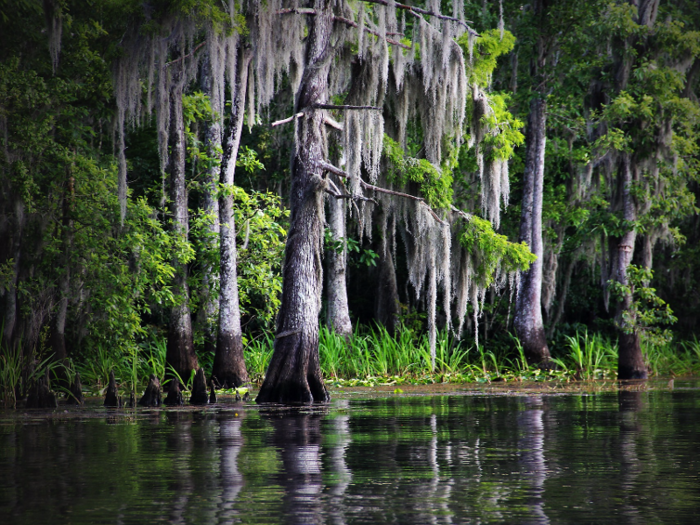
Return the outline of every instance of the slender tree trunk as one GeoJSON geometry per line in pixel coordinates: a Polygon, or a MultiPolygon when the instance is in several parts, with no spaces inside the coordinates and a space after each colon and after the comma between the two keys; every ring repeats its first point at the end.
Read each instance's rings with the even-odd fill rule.
{"type": "MultiPolygon", "coordinates": [[[[183,115],[182,98],[185,80],[184,70],[184,60],[179,60],[171,65],[173,78],[169,96],[170,113],[168,174],[170,185],[171,211],[174,234],[182,236],[186,241],[188,234],[188,207],[186,185],[186,146],[183,115]]],[[[198,364],[194,350],[191,317],[189,305],[189,291],[187,283],[187,265],[176,259],[173,264],[175,269],[173,289],[182,301],[171,309],[167,346],[166,363],[176,371],[184,381],[188,380],[192,370],[197,370],[198,364]]]]}
{"type": "MultiPolygon", "coordinates": [[[[327,284],[326,292],[327,304],[327,324],[337,334],[346,337],[352,336],[352,325],[349,312],[346,280],[347,276],[346,272],[347,252],[345,245],[346,228],[345,213],[345,200],[330,197],[328,209],[328,223],[333,241],[342,241],[343,247],[342,251],[326,250],[327,284]]],[[[336,178],[335,174],[330,177],[336,178]]]]}
{"type": "MultiPolygon", "coordinates": [[[[205,126],[204,139],[210,163],[205,174],[202,187],[202,210],[211,220],[208,226],[208,236],[206,240],[209,251],[215,252],[218,247],[216,240],[220,235],[219,218],[218,186],[222,155],[222,133],[220,117],[224,108],[218,107],[219,97],[213,92],[214,86],[214,81],[211,69],[211,58],[206,58],[202,68],[202,89],[209,96],[212,106],[213,120],[205,126]]],[[[204,350],[207,354],[215,352],[217,335],[218,299],[214,291],[218,286],[219,275],[213,264],[205,260],[202,270],[201,308],[198,314],[198,325],[202,327],[204,335],[204,350]]]]}
{"type": "MultiPolygon", "coordinates": [[[[51,333],[51,343],[54,361],[61,362],[67,358],[67,354],[65,342],[65,331],[68,309],[71,273],[70,262],[70,254],[72,247],[73,236],[72,234],[73,222],[70,218],[74,191],[74,179],[70,171],[67,175],[67,188],[63,200],[63,205],[61,225],[62,229],[62,244],[61,265],[63,271],[59,279],[59,292],[58,309],[54,321],[51,333]]],[[[57,379],[61,381],[65,380],[64,374],[59,372],[57,379]]]]}
{"type": "Polygon", "coordinates": [[[546,133],[546,102],[539,96],[531,101],[526,138],[526,161],[523,184],[523,199],[520,228],[520,241],[527,243],[531,251],[537,258],[530,268],[522,273],[520,287],[517,295],[514,326],[528,362],[532,364],[546,364],[551,358],[546,340],[542,317],[541,297],[543,274],[542,208],[546,133]]]}
{"type": "Polygon", "coordinates": [[[393,335],[398,327],[400,310],[399,309],[399,299],[395,268],[391,248],[391,235],[394,235],[395,227],[387,228],[386,225],[387,219],[385,210],[379,210],[380,215],[379,220],[381,236],[379,249],[378,274],[378,282],[376,304],[376,319],[386,327],[388,332],[393,335]]]}
{"type": "Polygon", "coordinates": [[[290,226],[287,240],[283,276],[283,292],[274,351],[264,382],[257,398],[257,402],[301,403],[328,402],[330,398],[323,382],[319,363],[318,342],[318,318],[320,310],[322,278],[321,256],[323,244],[323,192],[328,187],[318,163],[324,159],[325,137],[323,110],[313,107],[328,102],[328,73],[334,53],[330,43],[333,21],[329,0],[325,0],[316,7],[316,16],[310,17],[304,71],[296,98],[294,113],[304,112],[304,116],[299,119],[295,136],[296,150],[291,167],[290,226]]]}
{"type": "MultiPolygon", "coordinates": [[[[616,320],[619,328],[618,341],[618,379],[646,379],[648,375],[641,349],[639,333],[634,327],[634,319],[624,319],[633,306],[633,294],[627,293],[617,304],[616,320]]],[[[632,225],[637,219],[637,206],[632,191],[632,185],[638,178],[636,172],[637,167],[629,153],[622,153],[621,162],[618,172],[619,196],[625,222],[632,225]]],[[[636,232],[633,226],[629,231],[624,232],[613,252],[612,279],[625,286],[629,286],[628,271],[635,250],[636,232]]],[[[618,45],[614,67],[615,89],[619,92],[626,89],[634,63],[634,55],[628,51],[635,45],[636,33],[625,42],[618,45]]],[[[630,4],[636,6],[638,11],[637,23],[651,28],[655,23],[660,0],[630,0],[630,4]]]]}
{"type": "MultiPolygon", "coordinates": [[[[634,327],[634,320],[625,320],[625,314],[631,309],[633,301],[632,293],[628,293],[618,302],[616,318],[619,328],[619,336],[618,347],[619,351],[618,364],[618,378],[623,380],[630,379],[647,379],[647,371],[641,350],[639,334],[634,327]]],[[[635,246],[636,230],[632,228],[622,235],[614,253],[613,279],[624,286],[629,286],[628,273],[628,268],[632,260],[635,246]]],[[[632,224],[637,220],[636,205],[631,189],[633,182],[633,168],[629,154],[623,154],[622,165],[619,171],[623,212],[623,217],[626,223],[632,224]]]]}
{"type": "Polygon", "coordinates": [[[220,199],[220,279],[219,322],[215,357],[211,376],[222,385],[237,387],[249,381],[243,354],[242,334],[237,277],[237,254],[233,196],[231,192],[233,188],[237,156],[244,122],[246,93],[249,69],[253,53],[241,44],[239,48],[237,83],[232,104],[232,112],[226,138],[221,169],[221,180],[226,189],[220,199]]]}
{"type": "Polygon", "coordinates": [[[21,252],[21,243],[23,230],[25,222],[24,205],[22,199],[18,196],[14,196],[14,214],[13,212],[14,226],[9,237],[12,243],[11,256],[13,260],[12,269],[12,275],[10,284],[5,292],[5,314],[3,320],[2,347],[8,350],[11,348],[17,324],[18,316],[17,286],[19,275],[21,252]]]}
{"type": "Polygon", "coordinates": [[[557,325],[559,324],[565,310],[566,302],[571,283],[574,268],[577,261],[572,257],[567,264],[564,273],[564,278],[557,301],[558,301],[555,313],[552,319],[546,337],[551,338],[557,325]]]}

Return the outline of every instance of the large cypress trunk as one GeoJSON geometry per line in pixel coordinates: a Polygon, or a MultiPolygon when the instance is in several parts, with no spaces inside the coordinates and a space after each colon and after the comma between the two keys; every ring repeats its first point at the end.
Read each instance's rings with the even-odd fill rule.
{"type": "MultiPolygon", "coordinates": [[[[249,381],[243,354],[242,335],[237,277],[237,256],[233,201],[233,194],[229,191],[225,191],[220,199],[220,281],[219,322],[215,357],[211,376],[220,384],[235,388],[249,381]]],[[[232,113],[224,147],[224,153],[222,163],[222,182],[230,190],[234,183],[235,167],[244,121],[244,113],[249,66],[253,54],[241,45],[238,60],[237,83],[232,108],[232,113]]]]}
{"type": "MultiPolygon", "coordinates": [[[[188,239],[188,217],[187,194],[185,180],[186,147],[183,115],[182,98],[185,80],[184,67],[184,59],[172,63],[172,84],[169,92],[170,118],[169,134],[168,138],[169,154],[167,170],[169,176],[171,205],[172,225],[174,233],[188,239]]],[[[171,366],[186,382],[189,378],[191,371],[196,369],[198,365],[194,350],[191,317],[189,305],[189,291],[187,283],[187,266],[178,260],[173,261],[175,272],[173,283],[173,291],[181,298],[181,302],[171,309],[167,345],[166,363],[171,366]]]]}
{"type": "Polygon", "coordinates": [[[546,364],[551,358],[547,344],[543,325],[541,301],[543,257],[542,222],[542,210],[546,132],[546,103],[543,98],[536,97],[531,101],[526,138],[526,161],[523,184],[523,198],[520,228],[520,241],[527,243],[531,251],[537,258],[530,268],[521,275],[520,287],[517,296],[514,323],[517,335],[529,364],[546,364]]]}
{"type": "Polygon", "coordinates": [[[324,1],[316,7],[316,16],[310,17],[303,77],[296,96],[295,113],[303,112],[296,130],[296,151],[291,165],[290,227],[287,240],[283,276],[283,292],[273,355],[263,384],[257,398],[257,402],[297,403],[328,402],[330,398],[323,382],[319,363],[318,340],[318,317],[320,312],[322,277],[321,257],[323,241],[323,192],[328,185],[319,166],[324,159],[325,140],[323,126],[323,110],[313,106],[328,102],[328,74],[333,54],[330,43],[333,21],[328,2],[324,1]]]}
{"type": "Polygon", "coordinates": [[[326,251],[327,281],[326,295],[327,301],[327,324],[336,334],[346,337],[352,336],[352,327],[349,312],[346,280],[347,276],[346,272],[347,252],[344,241],[346,235],[345,204],[343,200],[330,197],[328,211],[329,212],[328,223],[333,240],[343,242],[343,249],[338,251],[331,249],[326,251]]]}
{"type": "MultiPolygon", "coordinates": [[[[647,371],[642,354],[639,335],[634,326],[634,320],[626,319],[625,314],[630,311],[633,301],[632,293],[627,293],[618,301],[616,319],[619,328],[618,347],[618,378],[623,380],[630,379],[647,379],[647,371]]],[[[628,268],[632,260],[636,238],[636,230],[632,228],[622,235],[613,254],[613,279],[624,286],[629,286],[628,268]]],[[[634,224],[637,218],[636,207],[632,193],[633,173],[632,161],[629,154],[623,154],[619,175],[620,190],[624,221],[628,224],[634,224]]]]}

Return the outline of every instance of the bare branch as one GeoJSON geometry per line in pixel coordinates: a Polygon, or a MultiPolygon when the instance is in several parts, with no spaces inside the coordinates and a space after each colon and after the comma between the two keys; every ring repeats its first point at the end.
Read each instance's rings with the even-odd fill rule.
{"type": "Polygon", "coordinates": [[[284,124],[291,122],[297,118],[299,118],[303,116],[304,115],[303,111],[285,119],[274,122],[271,125],[271,127],[275,127],[284,124]]]}
{"type": "Polygon", "coordinates": [[[315,104],[311,107],[320,109],[343,110],[377,110],[381,111],[382,108],[374,106],[361,106],[343,105],[321,104],[315,104]]]}
{"type": "Polygon", "coordinates": [[[343,125],[339,123],[333,119],[329,116],[326,115],[324,118],[324,123],[329,126],[334,128],[340,131],[343,131],[343,125]]]}
{"type": "Polygon", "coordinates": [[[430,11],[416,7],[403,4],[397,2],[393,4],[386,0],[361,0],[367,3],[372,3],[387,6],[389,7],[394,6],[395,8],[405,10],[417,17],[421,15],[429,16],[443,20],[451,21],[459,24],[466,28],[468,32],[475,36],[479,36],[478,33],[469,27],[466,22],[453,17],[430,11]]]}
{"type": "Polygon", "coordinates": [[[337,193],[334,191],[330,189],[326,188],[325,191],[328,194],[337,199],[350,199],[352,195],[345,195],[337,193]]]}
{"type": "MultiPolygon", "coordinates": [[[[425,205],[435,220],[444,225],[448,224],[447,222],[443,221],[427,203],[424,198],[411,195],[406,193],[390,190],[372,185],[364,181],[360,178],[360,184],[363,188],[386,194],[402,197],[421,202],[425,205]]],[[[319,164],[321,168],[343,178],[349,179],[354,178],[342,170],[322,160],[319,164]]]]}
{"type": "Polygon", "coordinates": [[[371,198],[358,195],[354,196],[350,194],[339,194],[329,189],[325,189],[326,193],[337,199],[345,199],[355,201],[361,201],[370,202],[376,205],[380,205],[376,200],[371,198]]]}
{"type": "Polygon", "coordinates": [[[442,220],[436,213],[427,203],[424,198],[414,196],[406,193],[390,190],[372,185],[361,180],[360,179],[360,183],[363,188],[368,189],[382,193],[401,197],[406,198],[420,202],[424,204],[430,213],[436,221],[443,225],[448,225],[448,223],[442,220]]]}
{"type": "Polygon", "coordinates": [[[180,57],[172,61],[168,62],[163,66],[164,68],[183,60],[193,55],[201,48],[207,43],[206,39],[205,41],[196,46],[189,54],[180,57]]]}
{"type": "Polygon", "coordinates": [[[315,9],[311,8],[285,8],[285,9],[278,10],[276,14],[297,14],[316,15],[317,13],[315,9]]]}
{"type": "Polygon", "coordinates": [[[329,177],[328,182],[332,187],[333,191],[334,191],[338,194],[341,195],[344,193],[339,189],[331,178],[330,179],[329,177]]]}
{"type": "Polygon", "coordinates": [[[318,165],[323,169],[343,178],[352,178],[348,174],[341,169],[331,164],[321,160],[318,165]]]}
{"type": "Polygon", "coordinates": [[[453,205],[451,207],[451,211],[452,211],[458,214],[459,216],[468,221],[471,221],[472,217],[472,215],[465,212],[457,208],[453,205]]]}
{"type": "MultiPolygon", "coordinates": [[[[334,20],[345,24],[351,27],[358,28],[358,24],[352,20],[342,17],[338,16],[334,16],[334,20]]],[[[390,38],[385,38],[386,42],[408,50],[412,49],[412,47],[390,38]]],[[[372,30],[365,26],[364,30],[369,33],[381,38],[383,37],[379,32],[372,30]]],[[[387,33],[387,35],[396,36],[404,36],[400,33],[387,33]]]]}

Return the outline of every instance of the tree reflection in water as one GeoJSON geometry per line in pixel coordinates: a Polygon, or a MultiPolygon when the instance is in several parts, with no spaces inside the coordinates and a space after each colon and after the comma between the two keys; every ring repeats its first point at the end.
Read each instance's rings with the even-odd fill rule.
{"type": "Polygon", "coordinates": [[[622,490],[625,495],[621,509],[622,513],[627,519],[627,523],[636,524],[645,522],[634,502],[638,496],[637,491],[637,480],[643,469],[637,449],[637,441],[640,435],[641,425],[638,414],[643,407],[642,392],[631,390],[619,390],[618,399],[620,419],[620,478],[622,490]]]}
{"type": "Polygon", "coordinates": [[[173,431],[167,434],[166,442],[168,451],[172,453],[173,485],[171,489],[174,493],[174,497],[169,503],[169,522],[174,525],[187,523],[185,516],[190,498],[195,488],[194,482],[192,478],[191,459],[193,449],[192,428],[192,412],[167,412],[167,421],[173,426],[173,431]]]}
{"type": "Polygon", "coordinates": [[[323,487],[321,457],[321,421],[326,410],[311,413],[287,410],[277,411],[261,412],[261,417],[270,422],[274,430],[272,437],[273,444],[280,452],[283,465],[283,469],[279,476],[279,483],[285,490],[283,505],[284,518],[287,523],[301,524],[323,523],[320,497],[323,487]]]}
{"type": "Polygon", "coordinates": [[[654,390],[576,395],[526,394],[522,395],[406,396],[340,399],[321,411],[306,407],[291,409],[221,406],[202,409],[107,411],[100,407],[91,412],[70,409],[38,418],[25,415],[0,419],[0,521],[1,525],[60,523],[87,524],[98,523],[327,523],[337,525],[363,523],[437,524],[442,523],[609,523],[694,522],[699,504],[697,451],[700,447],[700,388],[676,388],[673,392],[654,390]]]}
{"type": "MultiPolygon", "coordinates": [[[[347,413],[341,412],[335,417],[330,416],[330,427],[325,433],[330,437],[328,445],[324,442],[324,452],[330,463],[331,480],[329,490],[330,500],[328,506],[329,522],[335,525],[346,525],[344,500],[346,492],[352,480],[352,471],[347,467],[346,456],[347,450],[351,442],[350,424],[350,417],[347,413]]],[[[349,400],[339,400],[336,407],[344,411],[349,408],[349,400]]]]}
{"type": "Polygon", "coordinates": [[[525,409],[520,412],[517,418],[519,431],[518,446],[520,453],[520,461],[524,471],[524,478],[529,481],[530,489],[529,505],[532,511],[532,519],[522,523],[529,523],[548,524],[549,520],[544,509],[544,486],[547,476],[544,449],[543,400],[541,396],[525,397],[525,409]]]}
{"type": "Polygon", "coordinates": [[[238,458],[244,442],[241,430],[242,422],[242,417],[245,413],[241,411],[240,413],[223,412],[218,416],[219,430],[219,444],[221,491],[221,497],[218,505],[217,522],[231,522],[239,513],[235,506],[238,495],[244,484],[244,479],[238,468],[238,458]]]}

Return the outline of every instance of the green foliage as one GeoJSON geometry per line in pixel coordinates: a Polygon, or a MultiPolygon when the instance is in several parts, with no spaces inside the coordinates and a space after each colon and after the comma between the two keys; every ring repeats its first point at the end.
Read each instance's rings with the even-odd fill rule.
{"type": "Polygon", "coordinates": [[[472,260],[474,271],[484,287],[491,285],[498,269],[509,272],[526,270],[536,258],[525,243],[511,243],[506,236],[499,234],[494,231],[490,222],[476,216],[471,216],[458,236],[461,246],[466,249],[472,260]]]}
{"type": "Polygon", "coordinates": [[[618,301],[622,301],[629,297],[633,298],[631,306],[623,312],[620,328],[626,333],[639,333],[643,341],[647,341],[656,345],[660,345],[671,340],[671,333],[667,330],[661,330],[658,325],[671,325],[677,321],[669,305],[662,299],[656,295],[656,290],[648,286],[653,276],[653,270],[630,264],[627,270],[628,284],[612,281],[608,282],[611,293],[618,301]]]}
{"type": "Polygon", "coordinates": [[[566,368],[567,364],[575,370],[575,378],[584,380],[605,379],[611,377],[617,365],[617,349],[607,340],[596,334],[589,336],[588,332],[584,330],[583,334],[577,332],[575,336],[565,336],[570,352],[566,360],[558,362],[566,368]]]}
{"type": "Polygon", "coordinates": [[[235,189],[235,218],[237,227],[238,253],[238,276],[239,296],[242,312],[257,320],[261,329],[272,329],[281,300],[282,282],[281,269],[286,239],[286,226],[290,212],[282,206],[280,197],[274,193],[252,191],[248,193],[239,187],[235,189]]]}
{"type": "Polygon", "coordinates": [[[262,384],[269,362],[272,356],[275,337],[273,333],[267,332],[249,341],[245,348],[244,355],[247,370],[251,382],[257,384],[262,384]]]}
{"type": "Polygon", "coordinates": [[[444,166],[440,170],[425,159],[419,159],[406,155],[400,145],[385,134],[383,145],[383,151],[387,164],[387,177],[390,182],[399,186],[404,186],[410,183],[417,184],[428,205],[435,209],[448,209],[452,202],[452,184],[453,180],[451,171],[444,166]]]}
{"type": "Polygon", "coordinates": [[[358,261],[360,266],[375,267],[377,263],[379,256],[375,251],[369,248],[362,247],[358,241],[350,237],[344,238],[334,238],[330,229],[326,228],[324,231],[324,249],[332,251],[339,254],[346,250],[348,254],[357,254],[359,257],[358,261]]]}
{"type": "Polygon", "coordinates": [[[492,110],[482,117],[482,126],[489,130],[484,138],[482,147],[488,151],[487,160],[501,160],[506,161],[512,157],[515,148],[523,144],[525,138],[520,130],[524,127],[524,123],[513,116],[508,107],[510,97],[504,93],[489,93],[489,104],[492,110]]]}
{"type": "MultiPolygon", "coordinates": [[[[499,57],[511,51],[515,47],[516,38],[510,31],[504,30],[502,38],[500,30],[496,29],[490,29],[480,33],[474,42],[473,53],[474,59],[468,71],[468,78],[470,83],[475,84],[482,88],[487,88],[490,84],[493,73],[497,66],[499,57]]],[[[468,57],[469,47],[469,38],[467,32],[458,40],[468,57]]]]}

